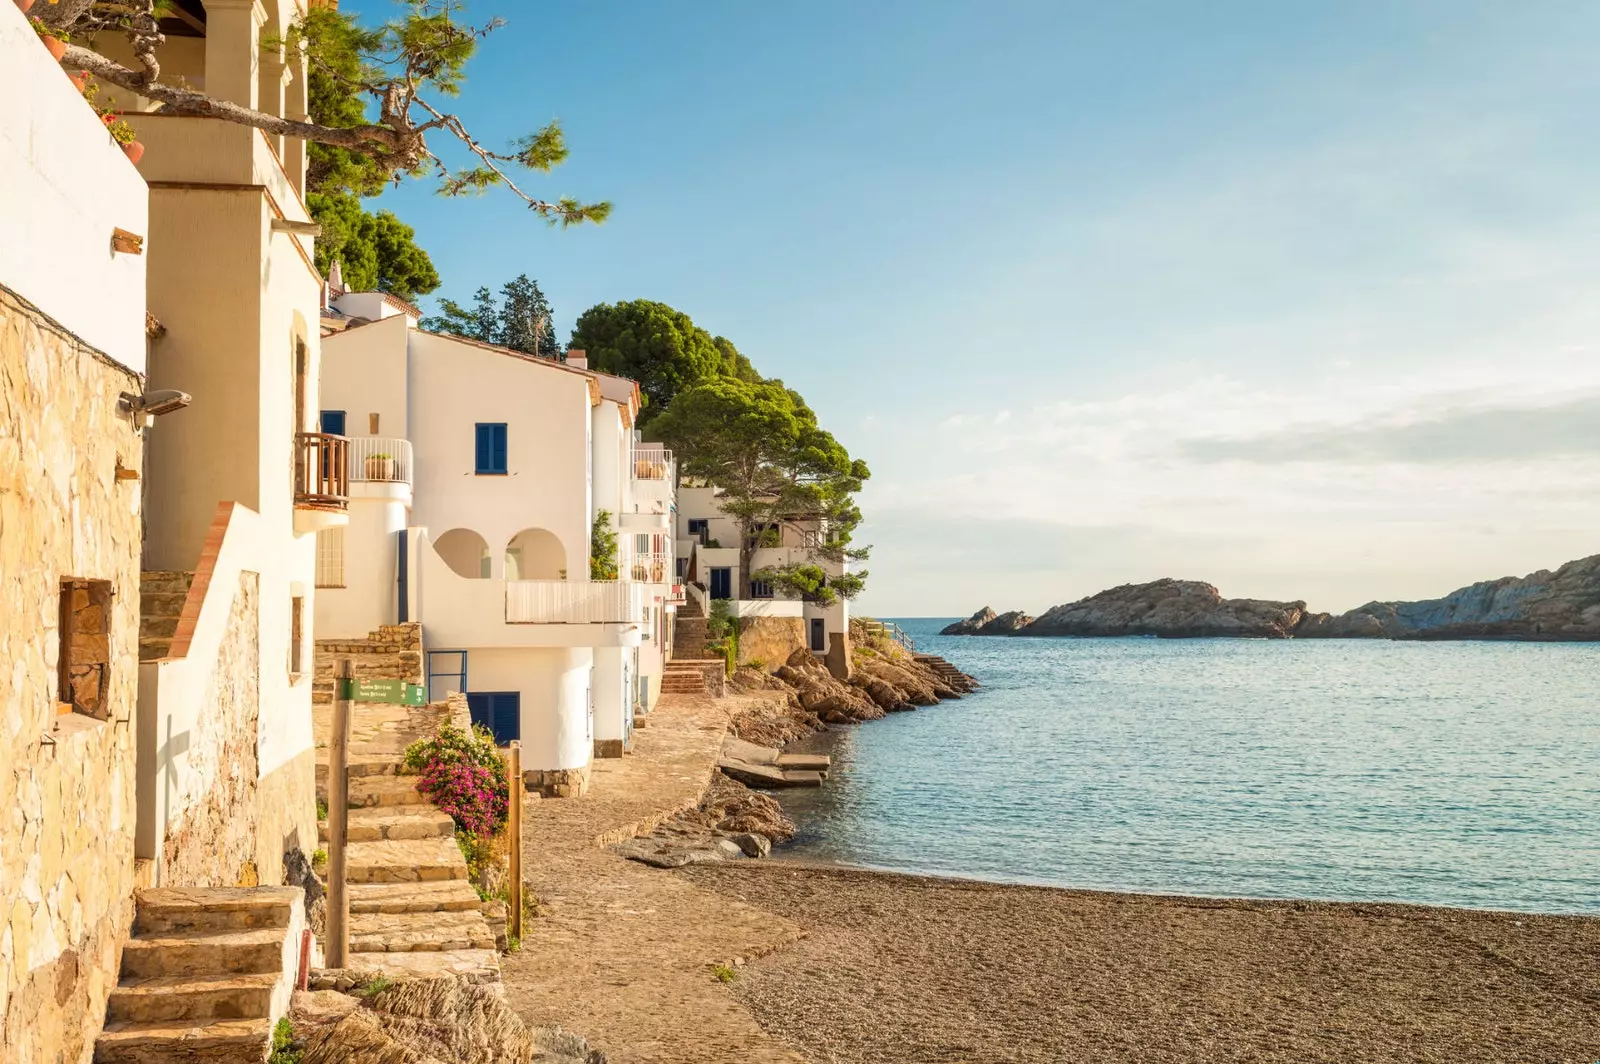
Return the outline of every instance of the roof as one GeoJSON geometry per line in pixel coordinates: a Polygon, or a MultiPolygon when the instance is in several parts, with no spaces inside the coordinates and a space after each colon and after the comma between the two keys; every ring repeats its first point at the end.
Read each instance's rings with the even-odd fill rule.
{"type": "Polygon", "coordinates": [[[414,331],[422,334],[460,343],[518,359],[525,362],[587,378],[591,405],[597,405],[601,400],[601,388],[596,373],[568,366],[561,362],[505,347],[450,333],[440,333],[418,328],[414,331]]]}

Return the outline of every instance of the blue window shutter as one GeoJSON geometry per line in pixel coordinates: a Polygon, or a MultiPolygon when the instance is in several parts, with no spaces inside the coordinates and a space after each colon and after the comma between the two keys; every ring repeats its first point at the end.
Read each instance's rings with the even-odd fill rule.
{"type": "Polygon", "coordinates": [[[320,431],[327,434],[338,435],[344,435],[346,424],[346,411],[340,410],[322,410],[320,416],[320,431]]]}
{"type": "Polygon", "coordinates": [[[506,472],[508,468],[507,457],[507,424],[493,425],[493,468],[495,472],[502,473],[506,472]]]}
{"type": "Polygon", "coordinates": [[[479,473],[491,472],[492,450],[491,444],[492,426],[480,422],[476,426],[475,449],[475,470],[479,473]]]}

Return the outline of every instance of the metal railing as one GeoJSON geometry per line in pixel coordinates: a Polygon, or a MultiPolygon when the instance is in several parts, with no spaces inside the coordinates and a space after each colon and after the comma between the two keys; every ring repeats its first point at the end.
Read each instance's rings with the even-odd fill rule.
{"type": "Polygon", "coordinates": [[[675,579],[675,558],[670,552],[660,551],[634,553],[624,561],[619,571],[625,578],[635,581],[660,584],[670,582],[675,579]]]}
{"type": "Polygon", "coordinates": [[[348,503],[347,437],[332,434],[304,432],[297,434],[295,448],[295,505],[345,509],[348,503]]]}
{"type": "Polygon", "coordinates": [[[350,482],[389,482],[412,483],[412,446],[409,440],[401,438],[367,437],[351,437],[348,442],[349,478],[350,482]]]}
{"type": "Polygon", "coordinates": [[[621,581],[516,580],[506,582],[505,619],[507,623],[558,623],[573,624],[640,623],[644,615],[643,589],[636,583],[621,581]]]}
{"type": "Polygon", "coordinates": [[[632,453],[632,478],[637,480],[666,481],[670,483],[675,479],[675,463],[672,451],[664,447],[641,444],[634,447],[632,453]]]}

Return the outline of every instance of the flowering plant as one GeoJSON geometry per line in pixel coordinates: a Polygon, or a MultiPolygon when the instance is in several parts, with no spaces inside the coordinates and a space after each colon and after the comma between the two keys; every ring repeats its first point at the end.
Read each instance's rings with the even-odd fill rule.
{"type": "Polygon", "coordinates": [[[419,740],[407,748],[404,758],[406,766],[418,773],[417,790],[453,819],[461,831],[485,839],[491,838],[503,829],[509,813],[509,789],[506,764],[494,745],[492,734],[480,725],[467,732],[446,720],[432,738],[419,740]]]}

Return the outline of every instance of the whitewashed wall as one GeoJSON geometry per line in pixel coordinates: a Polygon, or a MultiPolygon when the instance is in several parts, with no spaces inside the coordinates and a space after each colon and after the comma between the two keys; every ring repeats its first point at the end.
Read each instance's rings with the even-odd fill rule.
{"type": "Polygon", "coordinates": [[[112,254],[111,239],[114,227],[148,237],[148,191],[144,181],[13,4],[0,4],[0,283],[22,295],[87,343],[142,375],[145,371],[146,255],[112,254]]]}

